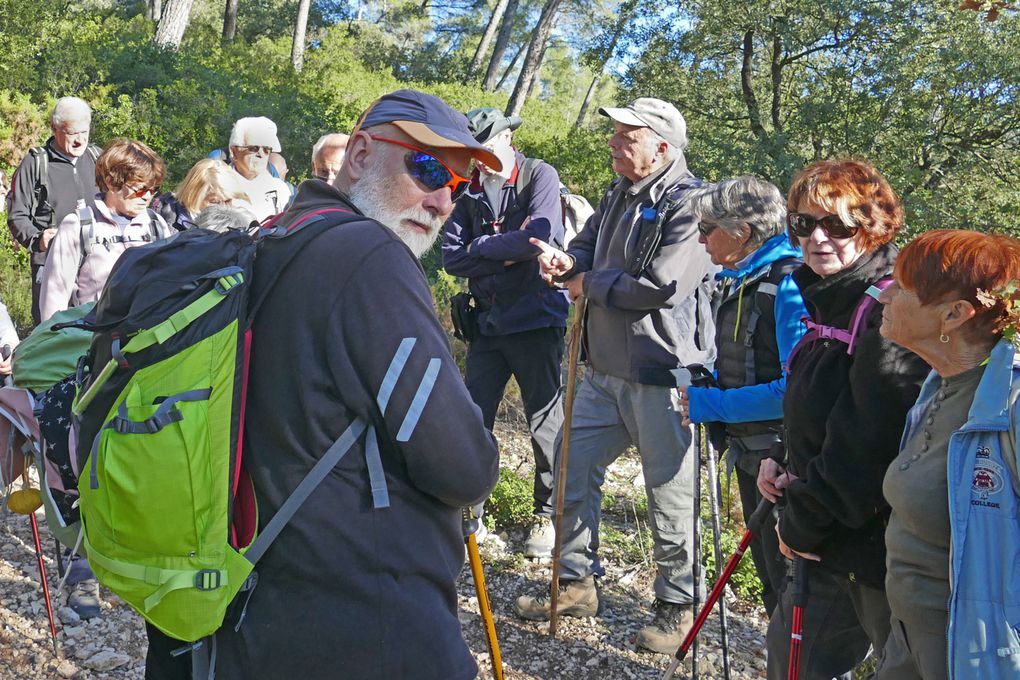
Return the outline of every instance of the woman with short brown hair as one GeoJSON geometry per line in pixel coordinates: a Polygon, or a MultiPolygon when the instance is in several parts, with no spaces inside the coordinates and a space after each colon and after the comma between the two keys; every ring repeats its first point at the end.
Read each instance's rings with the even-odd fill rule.
{"type": "MultiPolygon", "coordinates": [[[[787,234],[802,249],[805,265],[792,273],[811,316],[807,334],[789,354],[787,384],[783,404],[785,462],[766,458],[759,468],[758,486],[764,497],[781,499],[777,531],[783,556],[802,559],[806,570],[810,595],[803,616],[800,678],[826,680],[852,670],[872,648],[880,654],[889,630],[889,610],[884,591],[884,525],[888,510],[881,493],[882,475],[896,453],[906,414],[929,368],[915,355],[880,337],[881,307],[867,293],[890,276],[898,251],[891,241],[903,224],[903,209],[891,186],[874,167],[862,160],[817,161],[796,175],[788,195],[787,234]]],[[[791,635],[794,588],[787,584],[767,628],[769,680],[786,679],[791,635]]]]}
{"type": "Polygon", "coordinates": [[[167,226],[161,217],[147,207],[166,175],[165,163],[151,148],[139,141],[120,138],[110,142],[96,161],[96,182],[100,190],[95,202],[95,212],[81,201],[77,210],[63,218],[49,247],[46,263],[41,274],[40,309],[43,320],[68,307],[98,299],[115,261],[124,250],[166,237],[169,233],[167,226]]]}
{"type": "Polygon", "coordinates": [[[884,310],[881,335],[921,355],[933,368],[908,419],[899,454],[885,473],[883,491],[892,509],[886,534],[887,566],[886,586],[891,610],[891,633],[875,680],[942,680],[948,678],[995,680],[1018,677],[1020,670],[1020,487],[1017,471],[1017,397],[1020,392],[1020,365],[1015,347],[1002,336],[1008,326],[1015,339],[1018,305],[1013,288],[1020,282],[1020,241],[1010,237],[962,230],[943,230],[924,233],[905,247],[896,264],[894,282],[880,297],[884,310]]]}

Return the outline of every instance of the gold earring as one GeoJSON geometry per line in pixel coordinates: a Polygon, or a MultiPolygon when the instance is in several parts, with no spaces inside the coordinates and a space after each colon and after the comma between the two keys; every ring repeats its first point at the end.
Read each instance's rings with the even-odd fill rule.
{"type": "Polygon", "coordinates": [[[950,340],[949,336],[943,333],[941,333],[939,338],[940,342],[944,344],[948,344],[950,340]]]}

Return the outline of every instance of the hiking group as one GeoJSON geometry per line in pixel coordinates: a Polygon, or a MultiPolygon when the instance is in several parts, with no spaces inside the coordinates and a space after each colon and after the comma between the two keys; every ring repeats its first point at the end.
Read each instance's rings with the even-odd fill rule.
{"type": "MultiPolygon", "coordinates": [[[[1020,242],[987,229],[927,231],[898,250],[905,210],[889,181],[863,159],[820,160],[797,172],[787,191],[751,175],[706,184],[688,169],[686,120],[672,104],[652,97],[598,110],[614,127],[608,143],[615,178],[594,210],[565,187],[553,165],[518,152],[513,134],[525,121],[485,106],[462,114],[430,94],[404,89],[381,96],[362,113],[350,134],[326,133],[312,147],[312,179],[290,186],[276,126],[266,117],[238,119],[227,145],[194,165],[175,192],[162,192],[164,161],[140,140],[114,139],[102,150],[88,143],[92,116],[85,101],[65,96],[52,111],[52,137],[20,163],[8,199],[8,227],[31,256],[33,333],[21,343],[0,300],[0,370],[34,403],[46,520],[64,545],[69,605],[84,619],[102,615],[97,577],[146,618],[146,678],[474,678],[479,672],[462,636],[455,583],[500,470],[493,425],[511,375],[520,389],[535,461],[533,523],[521,549],[528,558],[554,557],[555,592],[521,593],[512,609],[528,621],[560,616],[588,617],[600,614],[599,526],[606,469],[631,446],[641,460],[656,571],[651,618],[634,638],[637,649],[673,655],[692,631],[704,586],[699,545],[702,449],[721,452],[737,481],[744,517],[775,504],[750,544],[767,614],[768,678],[841,678],[872,654],[876,680],[1016,678],[1020,672],[1020,482],[1016,439],[1020,367],[1015,348],[1020,242]],[[450,303],[455,335],[469,344],[462,379],[419,259],[442,236],[442,267],[468,284],[450,303]],[[574,393],[562,378],[567,321],[576,301],[584,369],[574,393]],[[42,348],[74,336],[59,367],[42,348]],[[791,585],[791,574],[803,575],[808,595],[791,585]]],[[[13,429],[2,461],[15,452],[13,429]]]]}

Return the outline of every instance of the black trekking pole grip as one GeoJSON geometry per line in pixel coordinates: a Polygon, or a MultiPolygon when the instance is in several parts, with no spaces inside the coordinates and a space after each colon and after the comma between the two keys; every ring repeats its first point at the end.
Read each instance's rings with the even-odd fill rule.
{"type": "Polygon", "coordinates": [[[748,531],[755,535],[759,535],[763,524],[774,506],[773,502],[766,498],[763,498],[757,507],[748,519],[747,526],[748,531]]]}

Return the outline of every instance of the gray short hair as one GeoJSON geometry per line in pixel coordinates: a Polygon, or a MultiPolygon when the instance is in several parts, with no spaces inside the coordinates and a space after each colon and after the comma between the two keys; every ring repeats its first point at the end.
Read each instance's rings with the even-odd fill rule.
{"type": "Polygon", "coordinates": [[[341,133],[330,133],[322,136],[316,141],[312,148],[311,158],[313,165],[317,162],[321,153],[328,149],[337,148],[346,149],[351,136],[341,133]]]}
{"type": "Polygon", "coordinates": [[[225,232],[229,230],[236,230],[247,231],[256,217],[245,210],[225,205],[210,205],[194,217],[195,226],[217,232],[225,232]]]}
{"type": "Polygon", "coordinates": [[[674,145],[650,128],[645,127],[645,142],[651,151],[654,151],[659,144],[666,144],[667,148],[664,154],[664,159],[668,162],[672,162],[682,154],[683,149],[674,145]]]}
{"type": "Polygon", "coordinates": [[[68,121],[74,121],[83,120],[91,122],[92,111],[88,104],[82,99],[77,97],[69,96],[58,99],[52,112],[50,122],[53,127],[58,127],[68,121]]]}
{"type": "Polygon", "coordinates": [[[693,190],[690,199],[691,211],[701,220],[707,220],[732,233],[746,223],[751,229],[751,242],[760,243],[786,230],[786,201],[779,189],[771,183],[752,176],[745,175],[693,190]]]}

